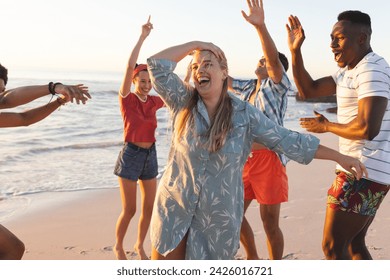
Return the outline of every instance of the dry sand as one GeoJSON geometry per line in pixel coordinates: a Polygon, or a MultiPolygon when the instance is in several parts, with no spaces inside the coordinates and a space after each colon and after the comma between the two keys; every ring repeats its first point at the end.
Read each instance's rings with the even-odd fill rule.
{"type": "MultiPolygon", "coordinates": [[[[24,212],[2,223],[19,237],[26,244],[26,252],[23,259],[30,260],[111,260],[115,259],[112,247],[115,242],[115,224],[121,208],[119,190],[113,189],[80,191],[68,193],[55,193],[30,195],[31,204],[24,212]]],[[[284,259],[313,260],[320,260],[324,258],[321,249],[322,230],[325,212],[326,193],[334,178],[335,163],[321,160],[314,160],[308,167],[291,161],[287,168],[290,189],[289,202],[282,204],[280,223],[285,239],[284,259]]],[[[368,233],[367,244],[374,259],[390,260],[390,241],[386,238],[390,230],[390,219],[387,215],[390,209],[390,200],[386,197],[368,233]]],[[[246,215],[253,228],[255,233],[258,250],[261,258],[267,259],[268,255],[257,203],[253,201],[246,215]]],[[[135,242],[139,211],[130,225],[125,241],[129,259],[138,259],[132,248],[135,242]]],[[[322,144],[337,149],[337,137],[329,134],[319,135],[322,144]]],[[[238,253],[238,258],[244,258],[245,255],[241,247],[238,253]]],[[[145,250],[150,252],[150,241],[146,241],[145,250]]]]}

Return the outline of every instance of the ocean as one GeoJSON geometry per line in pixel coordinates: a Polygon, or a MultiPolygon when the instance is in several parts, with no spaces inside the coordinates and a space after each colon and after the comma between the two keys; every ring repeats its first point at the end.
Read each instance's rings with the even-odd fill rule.
{"type": "MultiPolygon", "coordinates": [[[[122,120],[119,109],[117,93],[120,85],[121,75],[82,74],[83,79],[75,80],[64,75],[66,79],[60,79],[65,84],[74,84],[83,83],[88,86],[92,97],[85,105],[69,104],[63,106],[46,119],[29,127],[7,128],[0,128],[0,222],[11,217],[20,210],[28,206],[29,201],[28,196],[35,193],[68,192],[93,189],[118,188],[117,178],[113,173],[115,163],[123,142],[122,120]]],[[[303,116],[313,116],[313,109],[323,113],[331,120],[335,120],[335,114],[325,113],[326,109],[336,105],[331,103],[311,103],[297,102],[294,96],[288,96],[288,107],[285,118],[285,126],[290,129],[303,132],[299,125],[299,118],[303,116]]],[[[169,149],[170,141],[169,113],[165,107],[157,112],[158,126],[156,132],[158,160],[159,164],[159,177],[163,173],[169,149]]],[[[41,74],[33,78],[11,77],[7,86],[11,88],[27,85],[46,84],[51,80],[41,74]]],[[[7,111],[20,111],[50,102],[49,95],[29,104],[7,111]]],[[[152,90],[151,95],[156,93],[152,90]]]]}

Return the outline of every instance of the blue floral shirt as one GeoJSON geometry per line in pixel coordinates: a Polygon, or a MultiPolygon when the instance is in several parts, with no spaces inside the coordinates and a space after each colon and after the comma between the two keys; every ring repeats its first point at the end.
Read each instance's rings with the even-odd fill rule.
{"type": "MultiPolygon", "coordinates": [[[[239,247],[241,222],[243,217],[243,191],[242,172],[244,164],[250,152],[253,141],[260,143],[277,152],[284,153],[296,161],[306,164],[312,160],[319,144],[319,139],[311,135],[300,134],[277,125],[252,105],[237,98],[233,98],[233,93],[228,93],[232,96],[233,114],[232,118],[233,126],[227,137],[225,145],[218,152],[209,152],[204,145],[207,139],[203,136],[211,123],[205,106],[200,97],[194,112],[194,126],[177,145],[172,142],[166,169],[159,183],[151,223],[151,237],[152,245],[160,254],[165,255],[175,249],[184,236],[188,233],[186,248],[186,259],[233,259],[239,247]]],[[[176,62],[148,58],[148,66],[154,88],[164,101],[171,112],[173,125],[177,116],[194,92],[194,88],[184,82],[173,72],[176,66],[176,62]]]]}

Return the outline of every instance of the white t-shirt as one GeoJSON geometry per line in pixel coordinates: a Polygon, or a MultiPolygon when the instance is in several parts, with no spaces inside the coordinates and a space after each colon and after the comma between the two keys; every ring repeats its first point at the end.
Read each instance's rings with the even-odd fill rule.
{"type": "MultiPolygon", "coordinates": [[[[372,141],[364,140],[351,140],[339,137],[339,151],[344,154],[360,159],[365,164],[368,171],[368,179],[374,181],[384,184],[390,184],[390,68],[385,59],[372,52],[364,57],[353,69],[349,70],[346,67],[338,70],[333,77],[337,85],[338,123],[347,123],[353,120],[357,116],[358,110],[358,101],[366,97],[379,96],[387,98],[388,102],[379,133],[372,141]]],[[[342,169],[340,165],[336,168],[342,169]]]]}

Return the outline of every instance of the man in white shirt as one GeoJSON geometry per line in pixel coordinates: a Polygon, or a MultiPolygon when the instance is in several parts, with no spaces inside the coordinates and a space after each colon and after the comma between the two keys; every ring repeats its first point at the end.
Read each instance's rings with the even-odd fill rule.
{"type": "Polygon", "coordinates": [[[292,64],[294,79],[301,97],[307,98],[332,95],[336,92],[338,107],[338,123],[328,121],[323,115],[317,113],[315,118],[301,118],[301,126],[312,132],[321,133],[330,132],[340,136],[339,147],[341,153],[358,158],[365,164],[368,171],[368,178],[364,178],[358,181],[350,174],[338,166],[336,172],[337,176],[335,181],[328,192],[328,204],[325,221],[323,241],[323,250],[327,259],[372,259],[365,243],[366,233],[374,218],[377,210],[388,191],[390,182],[390,108],[390,68],[385,60],[373,52],[370,44],[371,30],[371,19],[368,15],[359,11],[345,11],[340,14],[331,34],[331,47],[336,62],[340,68],[335,75],[313,80],[304,66],[301,49],[305,36],[302,26],[297,17],[291,15],[287,26],[289,47],[292,55],[292,64]]]}

